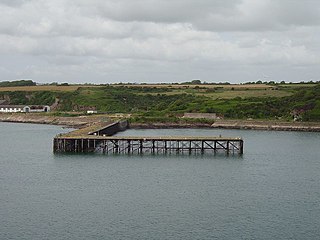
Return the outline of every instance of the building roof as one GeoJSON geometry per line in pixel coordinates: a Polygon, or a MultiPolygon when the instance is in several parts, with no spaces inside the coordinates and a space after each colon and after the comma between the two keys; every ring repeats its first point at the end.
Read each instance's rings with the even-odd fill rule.
{"type": "Polygon", "coordinates": [[[31,108],[29,109],[43,109],[44,107],[48,107],[50,106],[42,105],[25,105],[31,108]]]}

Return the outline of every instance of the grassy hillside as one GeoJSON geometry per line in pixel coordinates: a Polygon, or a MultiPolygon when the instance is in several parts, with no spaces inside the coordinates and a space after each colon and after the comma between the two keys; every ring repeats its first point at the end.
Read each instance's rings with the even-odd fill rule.
{"type": "Polygon", "coordinates": [[[286,84],[278,85],[256,84],[234,85],[182,85],[178,84],[170,85],[159,84],[157,85],[126,85],[88,86],[40,86],[48,89],[44,90],[30,90],[39,86],[25,87],[24,91],[4,91],[0,92],[0,98],[9,99],[12,104],[52,104],[57,97],[60,101],[59,106],[59,111],[77,111],[92,107],[94,107],[101,112],[120,113],[134,113],[143,117],[155,117],[153,118],[180,116],[185,112],[219,113],[227,118],[235,118],[244,119],[248,118],[261,119],[292,119],[292,113],[294,112],[306,121],[320,121],[320,85],[312,84],[286,84]]]}

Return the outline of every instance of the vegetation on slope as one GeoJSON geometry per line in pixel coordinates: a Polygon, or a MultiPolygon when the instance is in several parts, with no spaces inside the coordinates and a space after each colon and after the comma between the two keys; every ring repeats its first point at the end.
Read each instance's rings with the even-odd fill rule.
{"type": "Polygon", "coordinates": [[[255,84],[253,85],[212,85],[208,86],[204,85],[195,86],[177,85],[168,86],[158,85],[110,85],[91,87],[80,86],[74,91],[40,91],[28,92],[24,91],[6,92],[0,92],[0,99],[9,99],[11,104],[45,104],[50,105],[54,103],[55,99],[59,99],[59,111],[83,111],[88,108],[96,108],[99,112],[116,113],[134,113],[137,121],[141,121],[146,118],[152,119],[155,121],[163,121],[167,118],[173,119],[180,116],[185,112],[216,113],[220,114],[227,118],[248,119],[246,118],[261,119],[292,119],[292,115],[299,115],[303,121],[320,121],[320,84],[292,85],[288,84],[274,85],[255,84]]]}
{"type": "Polygon", "coordinates": [[[36,105],[50,105],[54,103],[55,99],[55,93],[51,92],[33,92],[15,91],[12,91],[8,92],[0,92],[0,99],[5,99],[9,100],[10,104],[18,105],[20,104],[25,105],[23,104],[36,105]]]}

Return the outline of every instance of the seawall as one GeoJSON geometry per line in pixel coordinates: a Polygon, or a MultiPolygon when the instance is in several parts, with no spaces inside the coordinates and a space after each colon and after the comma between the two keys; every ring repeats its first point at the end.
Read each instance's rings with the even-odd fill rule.
{"type": "Polygon", "coordinates": [[[117,133],[117,132],[124,131],[128,128],[128,121],[126,120],[122,120],[110,124],[101,128],[95,129],[94,131],[88,132],[88,135],[103,136],[111,136],[117,133]]]}
{"type": "Polygon", "coordinates": [[[271,121],[267,121],[247,120],[219,120],[217,121],[211,125],[212,128],[229,129],[238,129],[259,130],[282,131],[292,131],[315,132],[320,132],[320,122],[291,122],[271,121]]]}
{"type": "MultiPolygon", "coordinates": [[[[138,129],[150,129],[173,128],[208,128],[231,129],[240,129],[261,130],[284,131],[293,131],[316,132],[320,132],[320,122],[294,122],[274,121],[242,120],[227,120],[216,120],[213,124],[205,123],[134,123],[130,123],[129,128],[138,129]]],[[[115,119],[111,119],[108,115],[88,115],[73,117],[60,117],[48,115],[36,114],[14,113],[10,114],[6,113],[0,113],[0,122],[10,122],[27,123],[44,124],[61,125],[76,128],[81,128],[102,122],[106,122],[107,120],[116,121],[115,119]]]]}
{"type": "Polygon", "coordinates": [[[0,113],[0,122],[10,122],[25,123],[44,124],[59,125],[76,128],[81,128],[96,124],[102,122],[111,122],[116,121],[120,118],[113,118],[109,116],[103,115],[88,115],[78,116],[66,117],[47,115],[41,114],[19,113],[0,113]]]}
{"type": "Polygon", "coordinates": [[[313,123],[307,122],[291,122],[269,121],[260,121],[238,120],[216,120],[213,124],[201,123],[130,123],[130,128],[137,129],[143,129],[147,128],[151,129],[172,128],[205,128],[228,129],[258,130],[279,131],[292,131],[315,132],[320,132],[320,123],[314,122],[313,123]]]}

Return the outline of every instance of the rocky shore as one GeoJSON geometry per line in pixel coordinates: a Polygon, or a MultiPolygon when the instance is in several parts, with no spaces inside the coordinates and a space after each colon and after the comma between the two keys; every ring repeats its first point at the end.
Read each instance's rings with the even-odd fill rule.
{"type": "MultiPolygon", "coordinates": [[[[295,122],[273,121],[242,120],[216,120],[213,124],[205,123],[130,123],[130,128],[137,129],[149,129],[172,128],[209,128],[232,129],[242,129],[261,130],[284,131],[295,131],[316,132],[320,132],[320,122],[295,122]]],[[[68,127],[81,128],[95,124],[112,120],[112,118],[108,115],[90,115],[71,117],[64,117],[48,115],[38,114],[12,113],[13,114],[4,113],[0,113],[0,122],[14,122],[23,123],[46,124],[60,125],[68,127]]]]}

